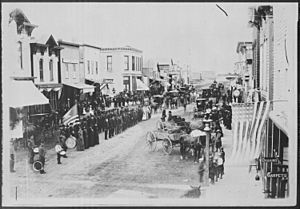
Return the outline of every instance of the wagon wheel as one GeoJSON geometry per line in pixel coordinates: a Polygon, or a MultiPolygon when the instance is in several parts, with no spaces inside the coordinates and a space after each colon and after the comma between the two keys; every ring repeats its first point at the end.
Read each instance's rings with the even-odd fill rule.
{"type": "Polygon", "coordinates": [[[170,154],[171,154],[173,147],[172,143],[170,139],[171,138],[164,138],[162,142],[163,150],[165,153],[169,155],[170,154]]]}
{"type": "Polygon", "coordinates": [[[157,142],[155,134],[151,131],[149,131],[148,133],[147,131],[146,138],[146,144],[148,147],[150,151],[155,151],[157,144],[157,142]]]}

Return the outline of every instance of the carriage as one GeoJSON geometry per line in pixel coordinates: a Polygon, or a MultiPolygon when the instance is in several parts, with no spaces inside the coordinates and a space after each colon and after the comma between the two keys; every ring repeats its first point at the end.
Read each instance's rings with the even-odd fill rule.
{"type": "Polygon", "coordinates": [[[170,124],[172,125],[167,126],[167,128],[163,129],[159,126],[159,121],[157,124],[157,129],[152,131],[148,131],[146,135],[146,144],[149,150],[151,151],[155,151],[157,146],[157,142],[161,140],[162,144],[163,152],[168,155],[172,153],[172,150],[176,147],[180,147],[181,143],[185,144],[184,152],[187,153],[192,150],[194,149],[195,142],[196,144],[197,142],[197,138],[199,141],[199,137],[192,132],[188,133],[187,129],[189,128],[189,123],[185,122],[181,123],[178,123],[181,125],[170,124]]]}

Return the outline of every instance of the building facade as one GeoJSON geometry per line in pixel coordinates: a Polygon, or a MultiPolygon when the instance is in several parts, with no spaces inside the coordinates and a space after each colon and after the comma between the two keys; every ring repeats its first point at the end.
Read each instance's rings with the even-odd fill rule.
{"type": "Polygon", "coordinates": [[[137,90],[137,84],[136,80],[138,79],[142,80],[143,53],[142,51],[128,46],[124,47],[114,48],[101,48],[100,68],[103,69],[103,78],[105,82],[109,81],[110,85],[110,90],[113,95],[118,93],[124,91],[124,90],[132,92],[137,90]]]}
{"type": "Polygon", "coordinates": [[[74,105],[77,101],[85,99],[85,94],[89,94],[94,92],[94,86],[85,84],[85,75],[84,68],[80,67],[80,44],[59,40],[58,42],[59,46],[63,48],[61,51],[59,61],[59,74],[58,78],[59,82],[63,84],[63,89],[61,97],[61,104],[64,109],[67,109],[74,105]]]}
{"type": "MultiPolygon", "coordinates": [[[[31,71],[34,78],[34,83],[40,90],[49,100],[50,104],[50,107],[53,111],[58,109],[59,98],[61,93],[62,88],[62,84],[58,80],[59,75],[58,71],[59,57],[60,51],[62,48],[58,46],[57,42],[51,34],[50,37],[46,38],[43,37],[34,41],[30,44],[31,54],[31,71]]],[[[47,112],[45,109],[41,112],[47,112]]]]}
{"type": "Polygon", "coordinates": [[[103,79],[104,69],[100,67],[100,57],[101,49],[98,47],[90,45],[84,44],[80,46],[80,71],[84,73],[84,77],[85,79],[99,83],[103,83],[103,79]]]}
{"type": "Polygon", "coordinates": [[[239,61],[235,63],[235,69],[236,67],[235,73],[239,74],[241,78],[242,83],[241,84],[244,90],[244,95],[243,93],[244,101],[246,101],[248,97],[248,90],[253,89],[254,85],[252,70],[253,52],[252,46],[252,42],[239,42],[237,46],[237,50],[236,51],[238,55],[239,59],[239,61]]]}
{"type": "Polygon", "coordinates": [[[264,188],[264,192],[267,198],[285,198],[296,195],[296,189],[292,186],[297,184],[297,179],[295,170],[297,166],[295,156],[297,152],[297,135],[297,118],[294,116],[297,115],[297,90],[296,86],[297,80],[297,48],[297,6],[291,4],[266,6],[260,6],[254,10],[255,17],[251,21],[257,33],[254,37],[257,37],[255,46],[259,46],[255,52],[255,61],[256,77],[254,78],[256,87],[260,88],[262,100],[271,102],[270,111],[265,127],[266,135],[262,140],[263,144],[261,156],[263,160],[267,158],[275,159],[275,161],[262,161],[262,169],[264,188]],[[280,176],[274,177],[272,176],[280,174],[280,176]]]}

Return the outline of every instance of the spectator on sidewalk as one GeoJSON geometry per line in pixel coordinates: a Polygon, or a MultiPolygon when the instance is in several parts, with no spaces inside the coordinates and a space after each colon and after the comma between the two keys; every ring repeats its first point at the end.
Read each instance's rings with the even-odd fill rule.
{"type": "Polygon", "coordinates": [[[28,151],[29,164],[33,164],[34,162],[34,153],[33,149],[35,148],[34,138],[33,134],[32,136],[29,137],[31,138],[29,138],[27,143],[28,151]]]}
{"type": "Polygon", "coordinates": [[[84,149],[84,143],[83,136],[83,132],[82,128],[78,125],[77,124],[77,129],[78,129],[77,133],[76,144],[76,150],[79,151],[83,151],[84,149]]]}
{"type": "Polygon", "coordinates": [[[42,167],[40,171],[40,174],[45,174],[46,172],[44,171],[45,165],[45,159],[46,151],[44,147],[44,142],[41,142],[40,146],[39,147],[39,160],[42,164],[42,167]]]}

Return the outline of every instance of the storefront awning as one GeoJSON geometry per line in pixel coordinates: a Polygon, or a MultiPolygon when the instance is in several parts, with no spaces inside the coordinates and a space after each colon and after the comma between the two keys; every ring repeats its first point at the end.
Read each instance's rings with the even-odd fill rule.
{"type": "Polygon", "coordinates": [[[33,83],[32,81],[25,80],[21,80],[17,81],[13,80],[10,84],[10,88],[12,93],[13,91],[13,95],[10,96],[8,100],[9,102],[9,106],[15,108],[19,107],[37,105],[48,104],[49,100],[43,95],[33,83]]]}
{"type": "Polygon", "coordinates": [[[57,84],[38,84],[37,87],[38,87],[40,92],[46,91],[49,92],[54,91],[58,91],[62,88],[62,84],[61,84],[55,83],[57,84]]]}
{"type": "Polygon", "coordinates": [[[81,83],[75,83],[77,84],[71,83],[65,83],[63,84],[74,88],[76,88],[84,91],[82,92],[85,93],[93,93],[94,91],[95,86],[90,85],[81,83]]]}
{"type": "Polygon", "coordinates": [[[149,87],[139,79],[136,80],[137,86],[137,90],[144,91],[149,90],[149,87]]]}

